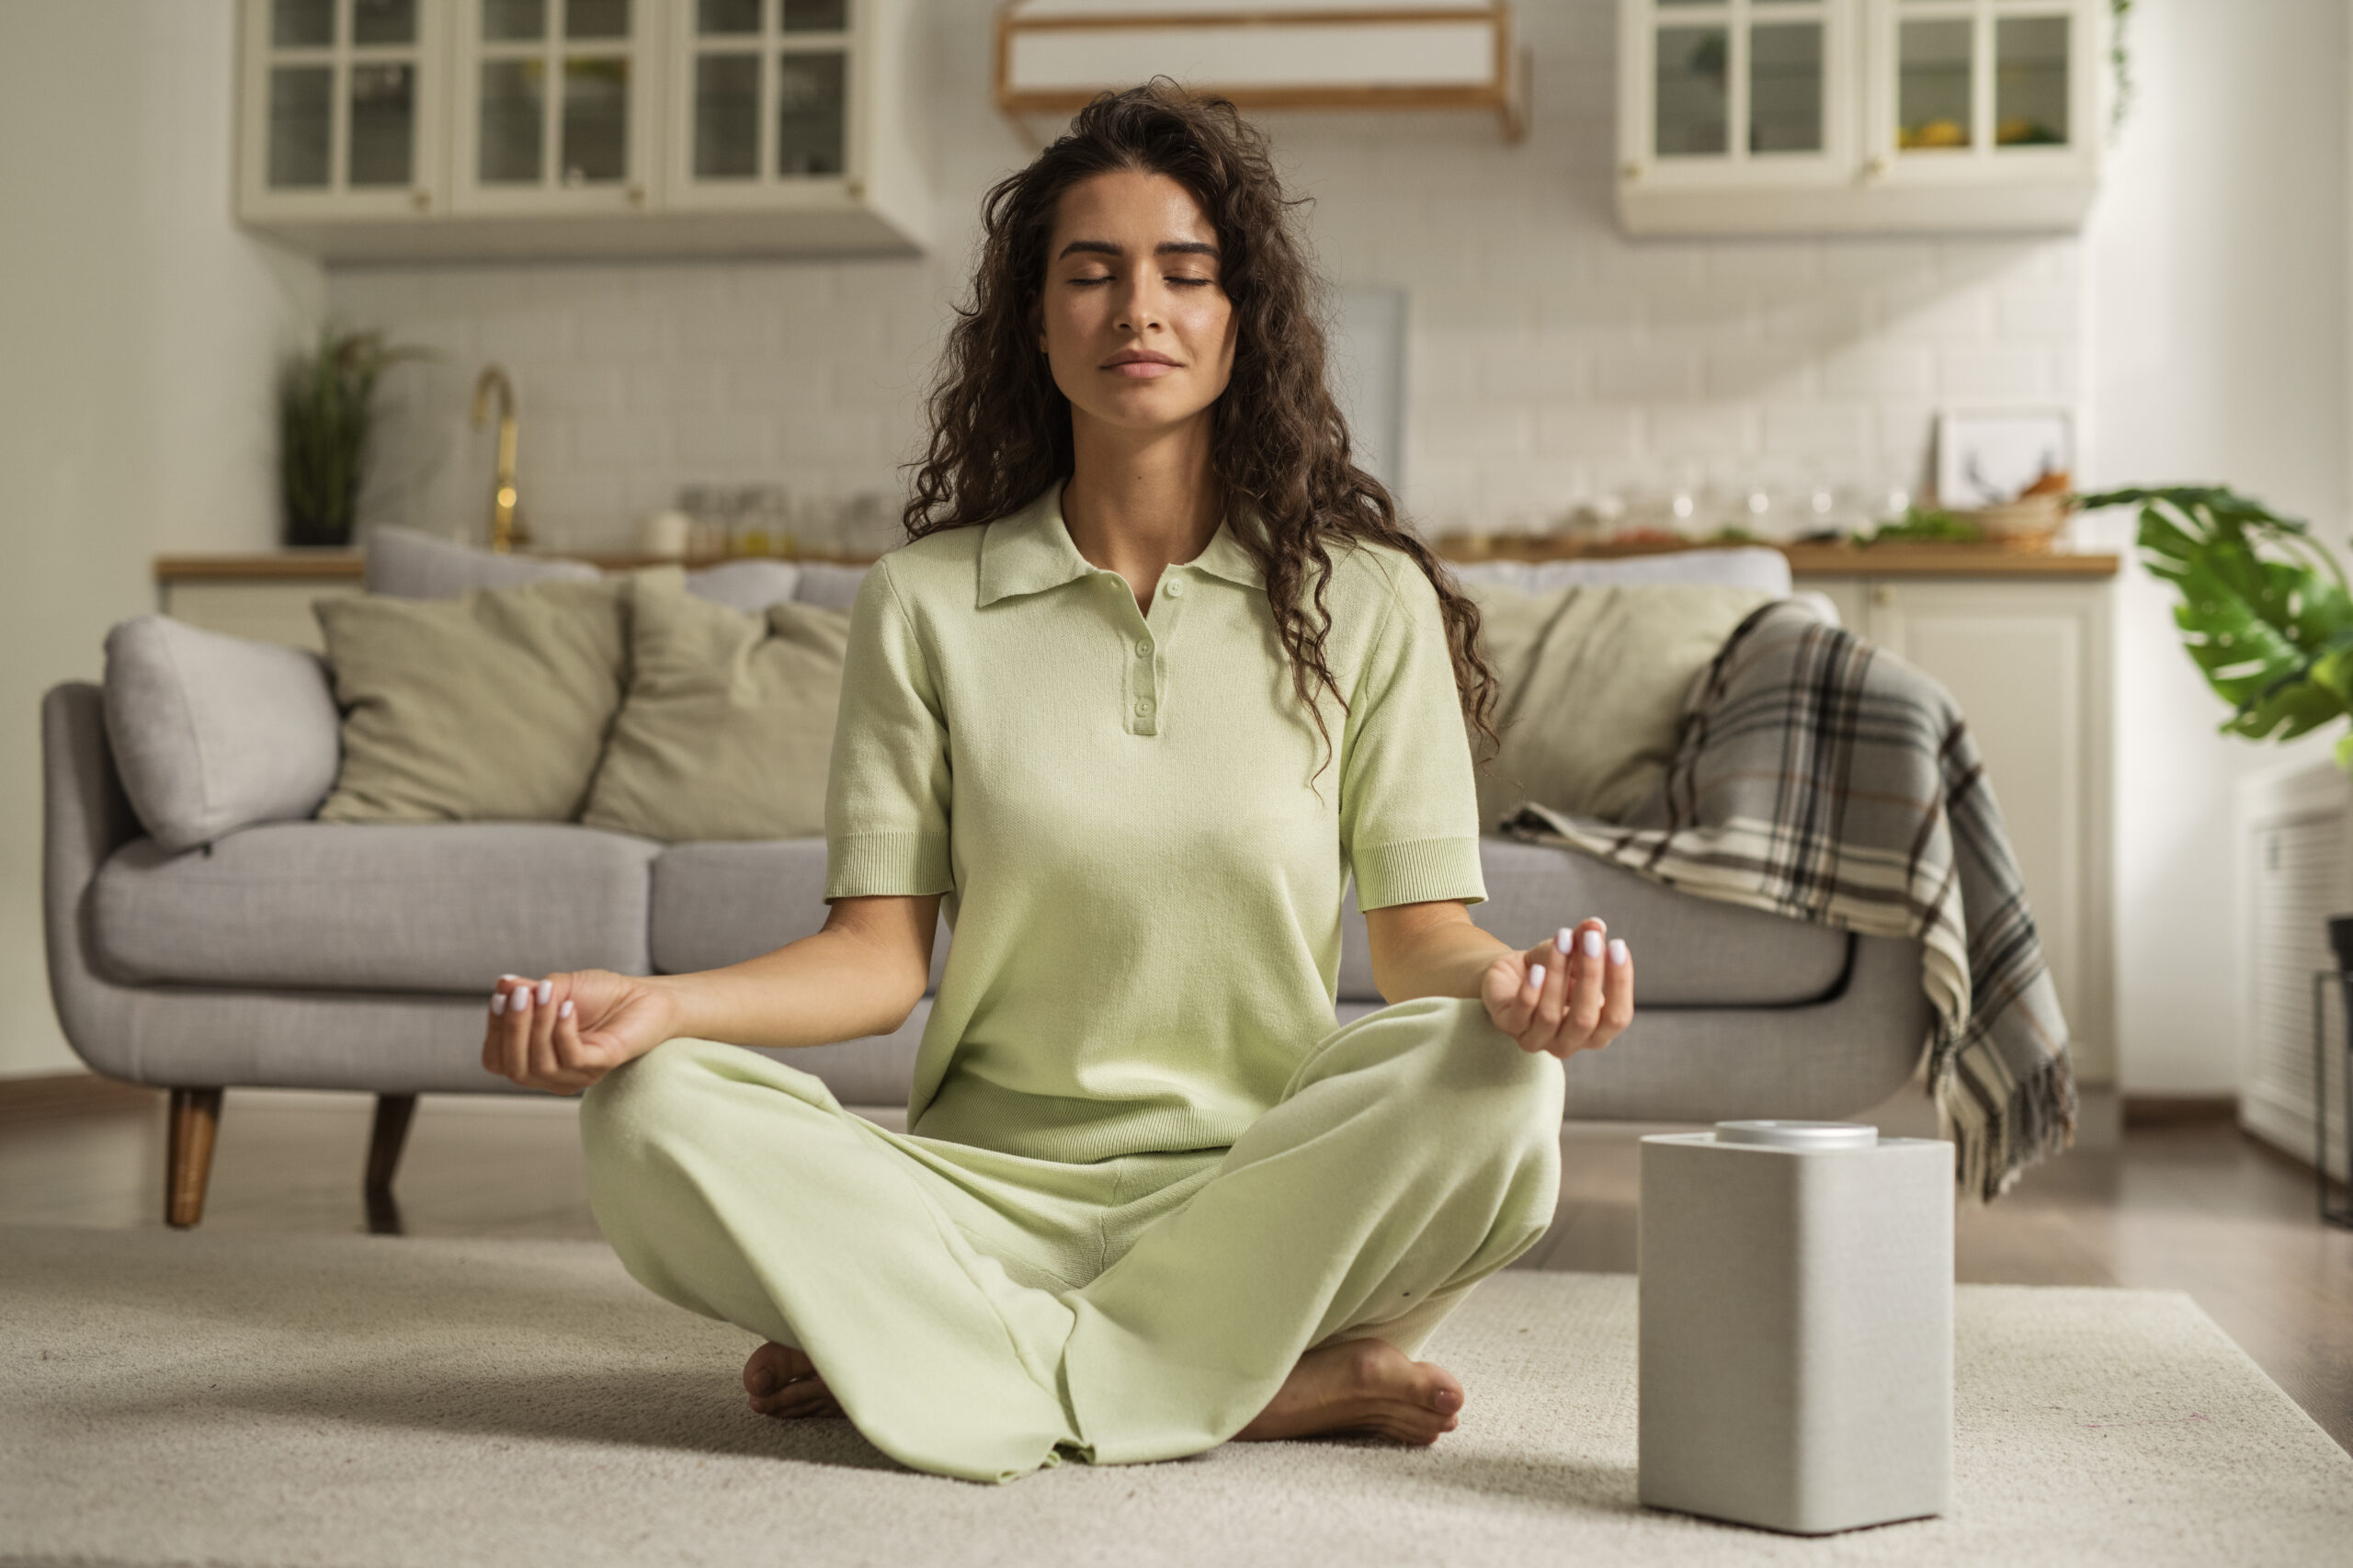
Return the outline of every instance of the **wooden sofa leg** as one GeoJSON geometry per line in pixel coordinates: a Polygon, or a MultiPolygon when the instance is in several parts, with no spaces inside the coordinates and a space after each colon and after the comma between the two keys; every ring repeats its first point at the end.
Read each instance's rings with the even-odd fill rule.
{"type": "Polygon", "coordinates": [[[176,1229],[198,1225],[202,1216],[223,1093],[221,1088],[173,1088],[170,1095],[165,1201],[166,1224],[176,1229]]]}
{"type": "Polygon", "coordinates": [[[387,1094],[378,1096],[366,1170],[364,1194],[371,1233],[400,1234],[402,1223],[392,1188],[416,1104],[417,1096],[387,1094]]]}

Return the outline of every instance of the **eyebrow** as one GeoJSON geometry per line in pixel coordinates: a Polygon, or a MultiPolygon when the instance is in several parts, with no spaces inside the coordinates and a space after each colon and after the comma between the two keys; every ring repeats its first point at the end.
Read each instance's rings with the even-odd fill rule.
{"type": "MultiPolygon", "coordinates": [[[[1123,258],[1127,253],[1121,246],[1110,241],[1080,239],[1067,244],[1057,256],[1058,261],[1074,254],[1097,254],[1123,258]]],[[[1154,254],[1157,256],[1180,255],[1202,255],[1215,259],[1220,254],[1215,244],[1203,242],[1166,241],[1154,245],[1154,254]]]]}

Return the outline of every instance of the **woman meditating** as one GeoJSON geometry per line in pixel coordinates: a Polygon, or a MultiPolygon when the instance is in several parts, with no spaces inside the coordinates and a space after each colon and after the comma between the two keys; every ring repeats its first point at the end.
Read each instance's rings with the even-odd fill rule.
{"type": "Polygon", "coordinates": [[[1483,898],[1469,726],[1492,736],[1476,613],[1351,454],[1330,392],[1311,275],[1263,140],[1227,106],[1153,86],[1097,99],[1036,162],[990,192],[974,294],[951,332],[901,547],[870,570],[854,607],[829,783],[825,927],[766,957],[713,972],[640,978],[592,971],[505,983],[491,1002],[483,1062],[522,1085],[587,1094],[582,1114],[595,1215],[632,1276],[668,1300],[763,1336],[743,1373],[754,1410],[779,1416],[845,1415],[882,1451],[918,1470],[995,1482],[1073,1456],[1100,1463],[1165,1460],[1240,1439],[1357,1432],[1427,1445],[1457,1425],[1464,1390],[1415,1352],[1449,1311],[1542,1233],[1555,1209],[1563,1056],[1608,1043],[1632,1016],[1631,956],[1592,919],[1520,953],[1474,927],[1465,906],[1483,898]],[[943,898],[953,933],[915,1071],[904,1137],[846,1112],[818,1079],[740,1047],[802,1047],[892,1032],[925,994],[943,898]],[[1384,1009],[1334,1029],[1344,889],[1352,873],[1384,1009]]]}

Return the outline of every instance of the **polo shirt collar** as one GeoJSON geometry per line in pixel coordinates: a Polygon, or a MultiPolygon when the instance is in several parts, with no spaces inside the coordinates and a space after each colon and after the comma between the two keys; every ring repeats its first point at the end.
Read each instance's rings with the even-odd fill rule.
{"type": "MultiPolygon", "coordinates": [[[[978,565],[978,604],[983,608],[1005,597],[1039,593],[1082,577],[1096,570],[1081,554],[1070,536],[1060,506],[1063,486],[1058,483],[1018,513],[986,525],[980,548],[978,565]]],[[[1247,587],[1263,587],[1263,574],[1235,537],[1231,520],[1222,523],[1204,551],[1186,565],[1247,587]]]]}

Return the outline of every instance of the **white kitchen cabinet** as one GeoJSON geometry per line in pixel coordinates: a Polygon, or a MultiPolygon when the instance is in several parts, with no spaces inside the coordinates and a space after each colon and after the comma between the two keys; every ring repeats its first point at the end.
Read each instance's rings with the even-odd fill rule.
{"type": "Polygon", "coordinates": [[[237,210],[243,221],[261,228],[301,227],[325,221],[358,232],[409,225],[447,207],[444,147],[448,9],[431,0],[244,0],[239,99],[237,210]]]}
{"type": "Polygon", "coordinates": [[[923,248],[929,213],[915,0],[244,0],[238,215],[247,224],[329,260],[891,252],[923,248]]]}
{"type": "Polygon", "coordinates": [[[2109,0],[1620,0],[1618,210],[1629,233],[1663,234],[2049,231],[2079,227],[2097,184],[2109,24],[2109,0]]]}
{"type": "Polygon", "coordinates": [[[651,194],[661,58],[656,0],[457,0],[451,46],[450,176],[452,211],[468,215],[622,214],[646,207],[651,194]]]}
{"type": "Polygon", "coordinates": [[[1888,581],[1859,576],[1806,576],[1798,585],[1829,594],[1848,627],[1935,677],[1951,691],[1967,719],[2006,824],[2063,1008],[2073,1028],[2078,1076],[2088,1084],[2114,1080],[2111,881],[2110,593],[2106,581],[1944,578],[1888,581]]]}

